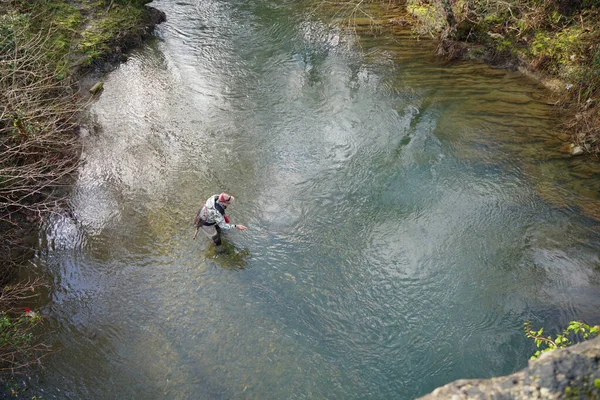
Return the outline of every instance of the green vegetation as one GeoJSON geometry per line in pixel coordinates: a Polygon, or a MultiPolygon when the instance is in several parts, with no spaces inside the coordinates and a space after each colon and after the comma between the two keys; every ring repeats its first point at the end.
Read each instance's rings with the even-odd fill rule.
{"type": "Polygon", "coordinates": [[[31,330],[42,320],[39,316],[31,312],[27,312],[21,316],[10,316],[4,312],[0,312],[0,354],[2,354],[2,360],[6,368],[13,368],[15,364],[31,357],[24,357],[34,348],[33,344],[34,336],[31,330]]]}
{"type": "MultiPolygon", "coordinates": [[[[537,331],[531,328],[531,324],[528,322],[524,322],[525,335],[534,340],[538,349],[530,359],[535,359],[543,353],[554,350],[558,348],[563,348],[574,344],[582,340],[586,340],[595,337],[597,337],[600,332],[600,326],[590,326],[582,322],[576,321],[571,321],[568,327],[554,338],[550,335],[546,336],[543,335],[543,328],[541,328],[537,331]]],[[[600,386],[600,379],[594,382],[597,388],[600,386]]]]}
{"type": "Polygon", "coordinates": [[[22,21],[20,26],[25,28],[29,33],[38,33],[44,31],[52,32],[46,51],[48,55],[52,56],[54,62],[65,68],[64,72],[73,71],[74,67],[88,66],[103,61],[114,54],[115,50],[120,51],[119,46],[126,45],[128,41],[139,40],[139,36],[143,34],[144,26],[148,21],[148,11],[143,5],[148,2],[144,0],[120,1],[106,1],[102,0],[78,2],[39,0],[30,2],[12,2],[5,12],[9,30],[13,21],[18,20],[22,21]],[[70,56],[65,60],[66,55],[70,56]]]}
{"type": "Polygon", "coordinates": [[[20,307],[21,304],[29,302],[38,295],[38,287],[43,286],[39,280],[5,286],[0,289],[0,303],[3,309],[0,313],[0,380],[5,380],[18,370],[39,360],[43,355],[48,353],[48,348],[40,342],[38,335],[34,334],[35,328],[43,321],[39,315],[27,307],[20,307]]]}
{"type": "Polygon", "coordinates": [[[90,23],[89,27],[81,33],[80,50],[86,56],[84,63],[91,63],[97,58],[111,51],[111,43],[123,33],[120,32],[128,32],[134,29],[137,23],[143,15],[142,10],[127,4],[125,5],[117,5],[109,9],[108,18],[104,18],[90,23]]]}
{"type": "Polygon", "coordinates": [[[419,23],[415,25],[415,31],[422,35],[430,35],[434,37],[438,34],[442,32],[446,25],[445,19],[441,9],[430,4],[413,2],[407,5],[407,11],[416,18],[419,23]]]}

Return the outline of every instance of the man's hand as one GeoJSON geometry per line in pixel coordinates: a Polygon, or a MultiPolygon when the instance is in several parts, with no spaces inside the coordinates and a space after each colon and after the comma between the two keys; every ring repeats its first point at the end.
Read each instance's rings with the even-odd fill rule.
{"type": "Polygon", "coordinates": [[[240,224],[236,224],[236,228],[242,231],[246,230],[248,228],[245,226],[240,224]]]}

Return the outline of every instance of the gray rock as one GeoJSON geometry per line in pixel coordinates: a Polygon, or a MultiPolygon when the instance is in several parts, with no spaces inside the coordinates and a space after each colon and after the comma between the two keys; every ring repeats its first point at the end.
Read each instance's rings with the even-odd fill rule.
{"type": "Polygon", "coordinates": [[[523,370],[511,375],[489,379],[459,380],[436,389],[431,393],[419,399],[423,400],[453,399],[458,400],[521,400],[538,399],[549,400],[570,398],[583,400],[588,399],[600,399],[600,338],[596,338],[577,345],[545,353],[538,359],[529,362],[529,366],[523,370]]]}

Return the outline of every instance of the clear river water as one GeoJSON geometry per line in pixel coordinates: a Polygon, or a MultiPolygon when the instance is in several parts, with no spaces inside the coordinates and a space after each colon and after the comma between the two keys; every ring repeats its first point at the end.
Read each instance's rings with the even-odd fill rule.
{"type": "Polygon", "coordinates": [[[600,290],[599,167],[584,158],[572,158],[558,150],[563,144],[549,91],[522,75],[475,62],[445,62],[435,57],[431,41],[415,39],[408,28],[399,25],[379,31],[368,25],[347,31],[316,17],[331,11],[292,0],[158,0],[151,4],[165,12],[168,20],[157,28],[155,38],[131,54],[128,61],[104,78],[104,92],[89,108],[96,128],[84,139],[83,163],[71,197],[72,215],[52,217],[41,231],[35,266],[52,280],[53,287],[41,309],[55,353],[47,357],[34,385],[43,399],[413,399],[458,378],[484,378],[512,373],[524,367],[536,346],[522,333],[525,320],[552,333],[572,320],[600,323],[600,290]],[[192,242],[194,214],[207,197],[225,190],[237,197],[227,214],[250,229],[228,233],[224,252],[217,253],[202,234],[192,242]]]}

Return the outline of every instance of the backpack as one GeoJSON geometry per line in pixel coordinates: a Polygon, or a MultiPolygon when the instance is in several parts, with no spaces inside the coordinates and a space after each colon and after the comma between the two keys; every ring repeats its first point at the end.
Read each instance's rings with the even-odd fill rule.
{"type": "Polygon", "coordinates": [[[194,225],[198,228],[206,224],[206,221],[208,217],[208,209],[206,205],[202,205],[202,206],[196,215],[194,221],[194,225]]]}

